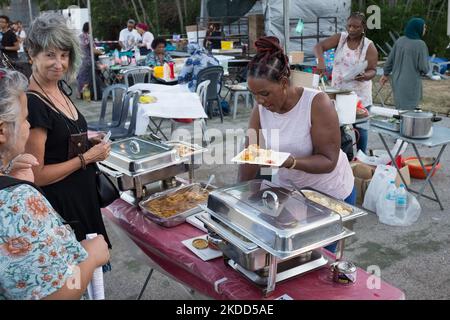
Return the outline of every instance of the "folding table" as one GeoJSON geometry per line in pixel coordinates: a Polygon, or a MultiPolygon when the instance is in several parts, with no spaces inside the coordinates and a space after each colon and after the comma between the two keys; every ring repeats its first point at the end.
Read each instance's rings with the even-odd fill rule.
{"type": "Polygon", "coordinates": [[[442,204],[431,180],[431,176],[440,160],[445,149],[450,142],[450,128],[433,125],[433,133],[431,137],[426,139],[415,139],[403,137],[399,132],[392,131],[367,124],[362,124],[360,127],[376,132],[379,136],[391,160],[408,191],[412,192],[418,195],[419,200],[423,195],[423,197],[433,201],[438,202],[441,210],[445,210],[442,204]],[[402,142],[398,150],[401,150],[405,142],[411,144],[418,159],[426,178],[422,186],[419,191],[413,189],[407,186],[406,182],[395,160],[399,154],[392,155],[384,137],[385,135],[390,136],[396,139],[400,139],[402,142]],[[439,151],[431,170],[427,172],[417,147],[417,145],[422,145],[431,148],[436,147],[440,147],[439,151]],[[432,197],[424,194],[425,188],[427,184],[429,184],[435,197],[432,197]]]}

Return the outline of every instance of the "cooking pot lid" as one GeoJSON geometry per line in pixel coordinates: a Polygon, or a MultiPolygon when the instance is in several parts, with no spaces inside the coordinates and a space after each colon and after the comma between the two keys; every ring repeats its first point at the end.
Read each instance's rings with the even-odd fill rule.
{"type": "Polygon", "coordinates": [[[433,116],[434,115],[430,112],[423,111],[419,109],[420,110],[408,111],[404,113],[402,113],[400,114],[404,117],[421,118],[432,118],[433,116]]]}

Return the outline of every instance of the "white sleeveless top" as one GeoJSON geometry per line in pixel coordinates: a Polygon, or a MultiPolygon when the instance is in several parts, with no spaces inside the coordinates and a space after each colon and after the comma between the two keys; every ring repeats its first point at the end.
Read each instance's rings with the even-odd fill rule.
{"type": "Polygon", "coordinates": [[[335,53],[335,58],[332,75],[332,86],[341,89],[349,89],[355,91],[361,101],[365,107],[372,105],[372,80],[366,81],[356,81],[358,80],[346,81],[343,80],[344,75],[354,68],[356,64],[362,62],[366,59],[366,55],[368,48],[372,41],[365,37],[364,40],[357,49],[351,50],[348,46],[347,42],[348,32],[342,32],[338,46],[335,53]]]}
{"type": "MultiPolygon", "coordinates": [[[[320,91],[304,88],[304,91],[298,103],[288,112],[283,114],[273,113],[269,111],[260,105],[259,110],[261,127],[267,148],[277,151],[291,153],[295,158],[306,157],[313,154],[313,147],[311,135],[311,107],[313,99],[320,91]]],[[[331,173],[321,174],[312,174],[299,170],[283,168],[277,169],[274,173],[273,182],[287,188],[292,189],[289,179],[299,188],[310,187],[339,199],[344,199],[350,195],[353,189],[354,183],[354,177],[348,160],[344,152],[340,150],[339,158],[336,167],[331,173]]]]}

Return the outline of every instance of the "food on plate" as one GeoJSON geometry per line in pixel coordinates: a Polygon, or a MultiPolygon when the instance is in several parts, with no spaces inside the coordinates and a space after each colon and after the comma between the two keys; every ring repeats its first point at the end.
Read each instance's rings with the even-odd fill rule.
{"type": "Polygon", "coordinates": [[[193,186],[188,188],[181,189],[174,192],[148,201],[144,203],[144,207],[157,216],[163,218],[168,218],[183,212],[187,211],[196,207],[200,204],[202,204],[206,202],[210,193],[206,190],[205,190],[198,185],[193,186]]]}
{"type": "Polygon", "coordinates": [[[330,209],[336,212],[342,216],[346,216],[352,213],[353,212],[352,208],[351,208],[340,202],[325,196],[313,191],[303,190],[302,189],[302,193],[310,200],[330,209]]]}
{"type": "Polygon", "coordinates": [[[148,104],[157,102],[157,98],[153,96],[147,95],[141,95],[139,99],[139,102],[143,104],[148,104]]]}
{"type": "Polygon", "coordinates": [[[200,239],[194,239],[192,242],[192,244],[195,248],[200,250],[208,248],[208,241],[204,239],[198,238],[200,239]]]}
{"type": "Polygon", "coordinates": [[[275,162],[272,158],[272,150],[260,148],[257,144],[252,144],[248,146],[248,148],[244,150],[241,156],[241,160],[244,161],[258,162],[263,163],[270,164],[274,164],[275,162]]]}

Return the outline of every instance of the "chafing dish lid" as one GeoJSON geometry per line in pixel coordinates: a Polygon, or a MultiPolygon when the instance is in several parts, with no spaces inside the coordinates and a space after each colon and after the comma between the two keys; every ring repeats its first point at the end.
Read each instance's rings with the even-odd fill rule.
{"type": "Polygon", "coordinates": [[[252,180],[230,188],[221,189],[211,192],[208,201],[208,208],[213,216],[226,225],[235,230],[272,253],[280,257],[296,252],[324,240],[339,236],[344,232],[341,217],[330,209],[317,205],[299,195],[266,180],[252,180]]]}
{"type": "Polygon", "coordinates": [[[256,221],[266,224],[272,228],[281,230],[292,229],[319,221],[325,219],[334,214],[331,210],[319,208],[310,202],[288,190],[266,180],[253,180],[222,191],[222,193],[237,200],[237,206],[244,204],[253,209],[245,212],[244,213],[253,217],[256,221]]]}
{"type": "Polygon", "coordinates": [[[174,148],[171,146],[165,145],[158,143],[144,140],[137,138],[130,138],[118,141],[111,143],[111,154],[112,156],[116,155],[128,158],[130,160],[139,160],[169,151],[174,148]]]}

